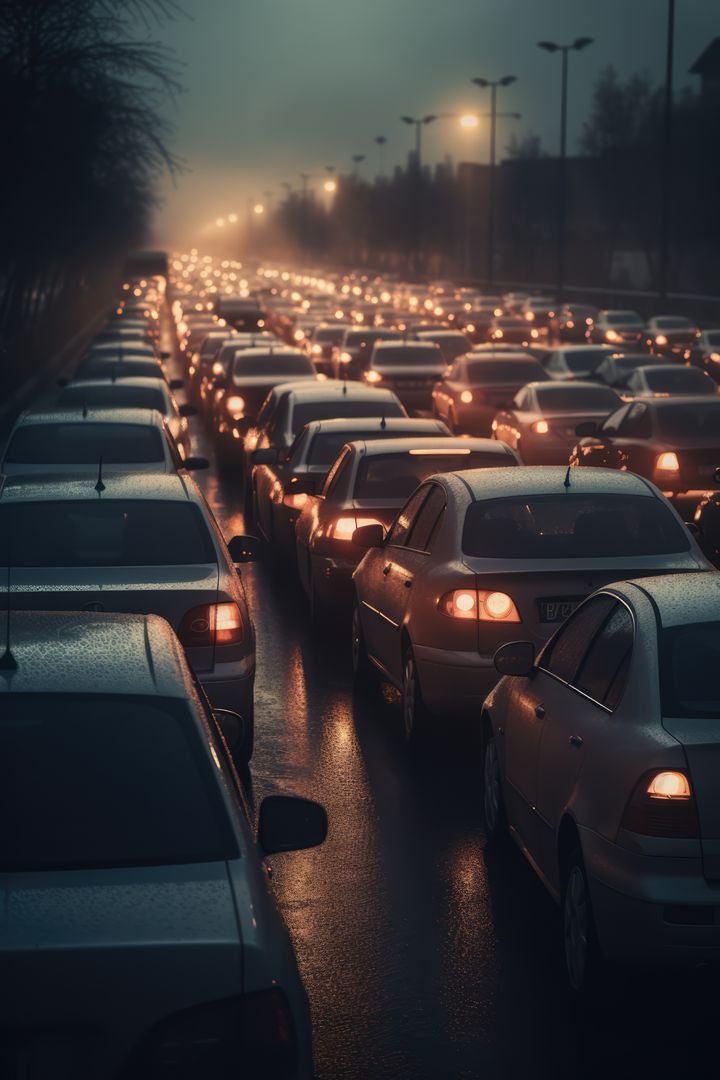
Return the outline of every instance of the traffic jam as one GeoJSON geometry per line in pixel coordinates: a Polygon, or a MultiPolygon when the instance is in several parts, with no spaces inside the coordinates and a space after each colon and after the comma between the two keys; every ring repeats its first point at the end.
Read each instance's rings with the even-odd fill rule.
{"type": "MultiPolygon", "coordinates": [[[[554,998],[587,1009],[629,977],[680,978],[719,959],[720,831],[720,330],[674,314],[649,317],[517,292],[490,296],[463,284],[224,259],[193,250],[169,255],[169,273],[123,280],[104,323],[8,428],[0,459],[2,807],[7,914],[2,931],[2,1027],[33,1033],[36,1072],[13,1071],[15,1042],[0,1044],[5,1076],[310,1077],[318,1040],[331,1078],[333,1054],[359,1054],[358,999],[383,1007],[386,967],[400,925],[422,940],[447,918],[491,938],[480,874],[543,913],[554,998]],[[434,829],[430,801],[458,783],[464,791],[447,835],[466,838],[452,856],[448,890],[423,898],[424,867],[408,837],[434,829]],[[407,874],[414,885],[398,913],[391,881],[407,874]]],[[[415,975],[419,1003],[440,981],[451,999],[454,978],[428,974],[421,963],[415,975]]],[[[501,936],[523,934],[517,897],[506,908],[501,936]]]]}

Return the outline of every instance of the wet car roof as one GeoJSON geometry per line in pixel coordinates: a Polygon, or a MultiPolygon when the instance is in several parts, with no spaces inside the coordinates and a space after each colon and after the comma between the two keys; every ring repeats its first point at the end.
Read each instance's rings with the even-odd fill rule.
{"type": "Polygon", "coordinates": [[[396,396],[391,390],[380,388],[369,388],[359,383],[345,382],[338,380],[317,381],[305,379],[277,385],[274,389],[278,393],[291,393],[297,398],[307,398],[313,401],[321,400],[348,399],[367,401],[397,401],[396,396]]]}
{"type": "MultiPolygon", "coordinates": [[[[567,466],[519,466],[515,468],[468,470],[461,474],[476,499],[511,497],[521,495],[531,496],[565,493],[564,481],[567,474],[567,466]]],[[[646,481],[632,473],[589,467],[585,468],[571,468],[569,494],[578,495],[608,493],[655,497],[655,493],[646,481]]]]}
{"type": "Polygon", "coordinates": [[[367,442],[361,439],[348,441],[349,445],[363,452],[367,457],[391,454],[398,456],[416,451],[427,451],[429,456],[434,453],[440,455],[448,451],[482,452],[497,455],[499,459],[514,455],[506,444],[498,441],[480,437],[474,438],[452,436],[419,438],[413,437],[374,440],[367,442]]]}
{"type": "Polygon", "coordinates": [[[88,473],[74,473],[70,469],[66,475],[21,475],[0,478],[0,500],[5,503],[19,501],[58,501],[88,499],[111,501],[117,499],[167,500],[190,501],[201,504],[202,500],[199,490],[185,477],[179,474],[141,473],[137,475],[127,474],[110,474],[102,477],[106,488],[99,494],[95,489],[95,477],[88,473]]]}
{"type": "Polygon", "coordinates": [[[67,408],[45,409],[41,411],[24,413],[18,420],[15,429],[22,427],[50,424],[71,423],[79,425],[85,423],[117,424],[147,426],[163,426],[163,417],[157,410],[128,408],[110,408],[88,407],[84,417],[80,403],[71,410],[67,408]]]}
{"type": "Polygon", "coordinates": [[[720,621],[720,573],[714,570],[708,572],[660,575],[656,577],[638,578],[616,583],[609,587],[631,599],[633,587],[640,588],[651,597],[654,602],[663,626],[669,626],[720,621]]]}
{"type": "Polygon", "coordinates": [[[338,433],[357,431],[366,432],[374,423],[379,430],[408,430],[412,433],[435,430],[444,430],[445,426],[443,422],[437,419],[412,417],[388,417],[383,419],[378,417],[367,417],[363,418],[337,418],[311,421],[305,426],[311,434],[340,432],[338,433]]]}

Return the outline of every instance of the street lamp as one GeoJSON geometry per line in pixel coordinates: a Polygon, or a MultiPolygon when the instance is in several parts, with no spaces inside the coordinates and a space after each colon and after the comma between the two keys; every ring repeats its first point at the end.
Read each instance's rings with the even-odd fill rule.
{"type": "Polygon", "coordinates": [[[487,277],[488,285],[492,286],[494,273],[495,219],[495,184],[497,99],[497,87],[507,87],[517,80],[515,76],[506,76],[496,80],[488,80],[480,77],[470,80],[480,88],[491,88],[491,109],[489,190],[488,195],[487,246],[487,277]]]}
{"type": "Polygon", "coordinates": [[[539,42],[537,46],[550,53],[562,52],[561,108],[560,165],[558,188],[557,264],[557,292],[556,301],[560,303],[564,279],[566,207],[566,162],[568,55],[570,50],[580,51],[593,43],[593,38],[581,37],[569,44],[563,45],[547,41],[539,42]]]}
{"type": "Polygon", "coordinates": [[[428,115],[422,118],[415,118],[408,116],[401,117],[401,121],[406,124],[415,126],[416,136],[416,161],[418,172],[420,172],[422,167],[422,137],[421,133],[423,127],[433,122],[437,119],[437,115],[428,115]]]}
{"type": "Polygon", "coordinates": [[[387,138],[384,136],[377,136],[374,141],[378,147],[379,171],[378,175],[382,178],[384,175],[384,147],[387,142],[387,138]]]}
{"type": "Polygon", "coordinates": [[[365,159],[367,155],[361,154],[356,154],[352,156],[353,168],[353,176],[357,177],[358,167],[365,159]]]}
{"type": "Polygon", "coordinates": [[[326,193],[330,194],[334,194],[337,189],[337,184],[335,180],[331,178],[324,181],[323,188],[326,193]]]}

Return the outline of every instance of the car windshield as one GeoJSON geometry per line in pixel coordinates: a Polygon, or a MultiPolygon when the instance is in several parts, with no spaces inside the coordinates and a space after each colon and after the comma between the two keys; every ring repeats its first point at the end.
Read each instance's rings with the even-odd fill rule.
{"type": "Polygon", "coordinates": [[[563,492],[562,495],[542,495],[474,502],[467,510],[461,548],[466,555],[486,558],[527,559],[606,558],[669,554],[689,550],[689,537],[668,508],[657,499],[648,496],[578,495],[563,492]]]}
{"type": "Polygon", "coordinates": [[[531,360],[524,360],[516,361],[508,359],[497,361],[475,361],[466,365],[468,382],[475,384],[523,384],[533,381],[541,381],[548,378],[547,374],[539,363],[531,360]]]}
{"type": "Polygon", "coordinates": [[[674,368],[669,366],[667,370],[647,372],[645,378],[650,390],[661,393],[699,393],[716,394],[716,386],[709,376],[696,369],[680,367],[674,368]]]}
{"type": "Polygon", "coordinates": [[[541,409],[550,412],[566,412],[571,413],[588,411],[609,412],[617,407],[620,403],[620,399],[612,390],[599,387],[552,386],[538,388],[536,392],[541,409]]]}
{"type": "Polygon", "coordinates": [[[720,444],[720,399],[716,402],[677,404],[669,405],[658,410],[658,421],[660,433],[663,437],[669,439],[696,436],[700,438],[713,437],[720,444]]]}
{"type": "Polygon", "coordinates": [[[428,477],[437,473],[479,468],[513,466],[517,462],[509,455],[460,449],[451,452],[411,451],[395,455],[391,454],[373,455],[363,459],[358,469],[355,485],[354,498],[367,500],[374,499],[389,499],[406,500],[420,483],[428,477]]]}
{"type": "Polygon", "coordinates": [[[35,424],[24,426],[16,431],[8,445],[5,462],[15,464],[49,464],[56,465],[97,464],[102,457],[103,465],[164,462],[162,435],[158,429],[149,425],[103,424],[83,421],[76,423],[35,424]]]}
{"type": "Polygon", "coordinates": [[[445,366],[442,353],[438,347],[426,348],[400,347],[389,349],[379,349],[374,352],[372,359],[372,367],[379,369],[407,366],[417,367],[424,366],[437,369],[445,366]]]}
{"type": "Polygon", "coordinates": [[[568,352],[564,353],[564,360],[569,370],[574,373],[586,372],[589,374],[593,373],[607,356],[607,350],[584,349],[578,352],[568,352]]]}
{"type": "Polygon", "coordinates": [[[383,397],[379,401],[374,399],[364,400],[338,398],[330,400],[297,404],[292,412],[292,430],[294,435],[298,434],[306,424],[314,420],[365,417],[397,417],[405,415],[400,403],[383,397]]]}
{"type": "Polygon", "coordinates": [[[109,383],[105,385],[88,387],[78,386],[69,386],[58,395],[57,404],[62,407],[70,405],[85,406],[89,408],[100,407],[153,409],[163,414],[167,412],[166,401],[160,388],[129,386],[118,383],[109,383]]]}
{"type": "Polygon", "coordinates": [[[288,355],[284,356],[271,353],[261,356],[248,356],[241,352],[235,356],[233,367],[233,377],[267,376],[268,382],[288,376],[301,376],[306,374],[313,375],[315,370],[310,360],[304,355],[288,355]]]}
{"type": "Polygon", "coordinates": [[[216,562],[216,554],[207,525],[198,506],[188,502],[144,500],[109,500],[98,496],[93,499],[58,501],[26,501],[0,505],[0,565],[30,568],[196,565],[216,562]]]}
{"type": "Polygon", "coordinates": [[[716,676],[720,665],[720,622],[707,622],[667,628],[661,632],[661,692],[663,715],[667,717],[686,717],[720,719],[720,682],[716,676]]]}
{"type": "Polygon", "coordinates": [[[4,824],[0,858],[0,872],[199,863],[237,858],[238,851],[223,801],[200,735],[184,702],[167,699],[84,694],[10,694],[5,694],[0,715],[0,819],[4,824]]]}

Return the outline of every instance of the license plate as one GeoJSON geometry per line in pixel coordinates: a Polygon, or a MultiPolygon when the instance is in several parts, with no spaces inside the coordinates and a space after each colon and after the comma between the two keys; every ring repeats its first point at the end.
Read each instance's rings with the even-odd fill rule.
{"type": "Polygon", "coordinates": [[[540,620],[541,623],[556,623],[564,621],[575,609],[582,601],[585,597],[562,597],[556,598],[539,600],[540,620]]]}

